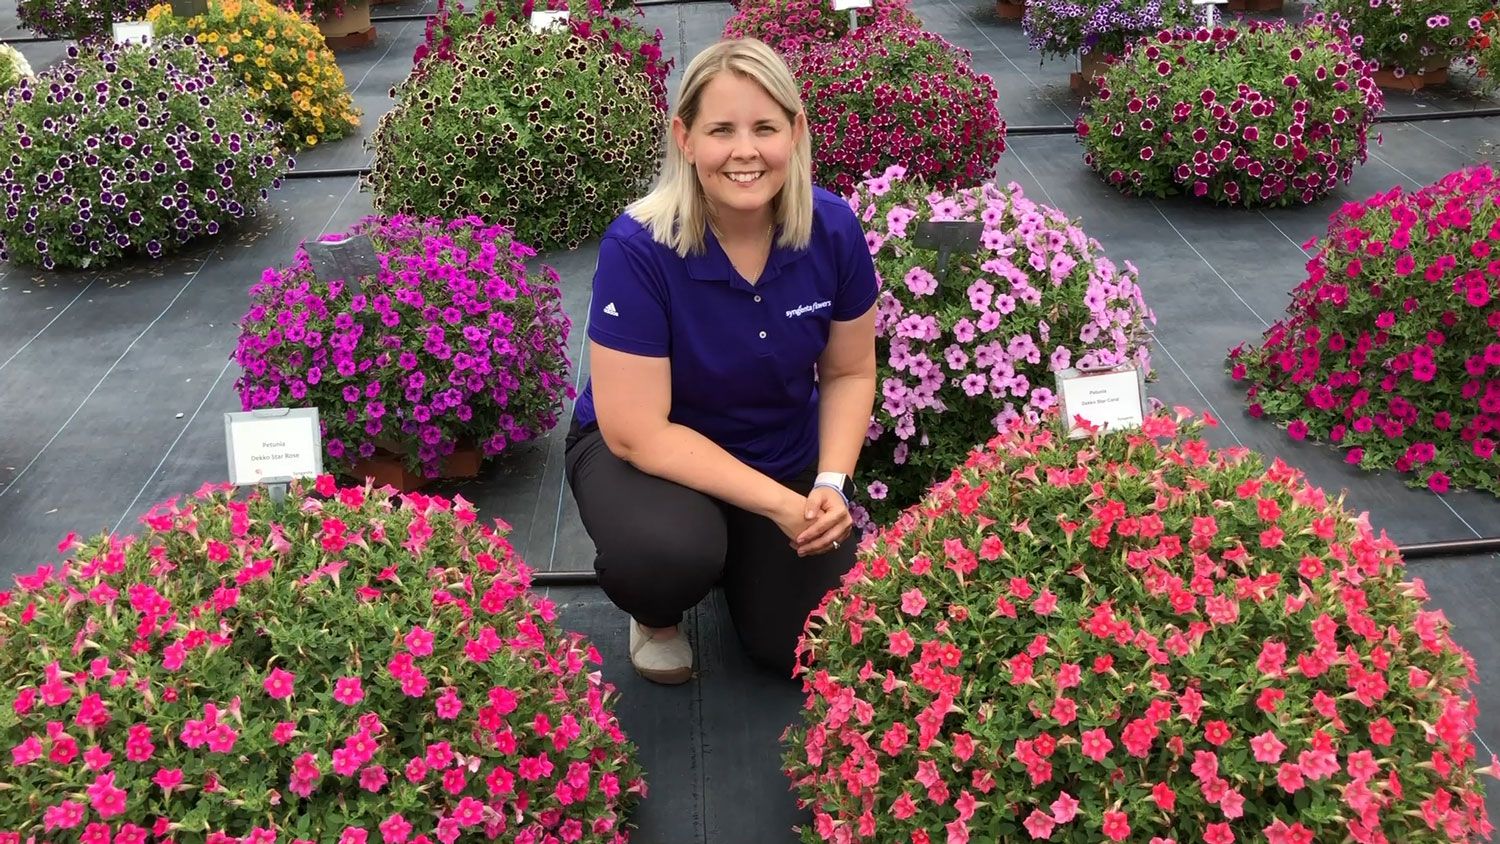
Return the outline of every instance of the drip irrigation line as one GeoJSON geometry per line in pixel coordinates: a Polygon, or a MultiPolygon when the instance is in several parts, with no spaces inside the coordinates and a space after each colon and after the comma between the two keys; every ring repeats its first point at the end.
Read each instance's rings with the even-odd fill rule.
{"type": "MultiPolygon", "coordinates": [[[[1404,559],[1410,560],[1495,552],[1500,552],[1500,536],[1484,538],[1426,543],[1403,546],[1399,549],[1404,559]]],[[[533,573],[532,584],[539,587],[588,586],[598,586],[598,574],[593,571],[548,571],[533,573]]]]}
{"type": "Polygon", "coordinates": [[[1479,554],[1500,552],[1500,536],[1482,538],[1424,543],[1400,547],[1403,557],[1409,560],[1469,554],[1479,554]]]}

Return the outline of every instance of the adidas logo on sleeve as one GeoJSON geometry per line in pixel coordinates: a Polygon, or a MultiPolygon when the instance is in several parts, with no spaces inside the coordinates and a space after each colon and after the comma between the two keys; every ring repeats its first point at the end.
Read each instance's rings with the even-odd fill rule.
{"type": "Polygon", "coordinates": [[[617,317],[620,316],[615,304],[611,300],[603,309],[604,314],[617,317]]]}

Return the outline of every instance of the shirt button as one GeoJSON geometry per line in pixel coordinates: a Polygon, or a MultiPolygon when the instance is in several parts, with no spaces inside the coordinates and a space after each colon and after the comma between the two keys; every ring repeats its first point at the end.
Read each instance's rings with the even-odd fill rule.
{"type": "Polygon", "coordinates": [[[767,332],[763,331],[759,331],[759,337],[764,340],[767,336],[767,332]]]}
{"type": "Polygon", "coordinates": [[[754,301],[758,303],[762,301],[762,297],[760,295],[756,295],[755,297],[754,295],[754,301]]]}

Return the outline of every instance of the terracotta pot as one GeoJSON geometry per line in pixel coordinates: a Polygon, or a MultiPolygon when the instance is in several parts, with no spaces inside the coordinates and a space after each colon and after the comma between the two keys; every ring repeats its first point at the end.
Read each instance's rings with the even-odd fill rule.
{"type": "Polygon", "coordinates": [[[376,30],[370,15],[371,0],[353,0],[344,6],[342,15],[328,18],[317,23],[329,48],[335,51],[344,51],[356,49],[373,44],[376,39],[376,30]]]}
{"type": "Polygon", "coordinates": [[[1082,95],[1091,92],[1094,87],[1093,78],[1103,72],[1106,66],[1106,58],[1095,51],[1082,56],[1080,61],[1081,69],[1070,74],[1069,85],[1071,90],[1076,94],[1082,95]]]}
{"type": "Polygon", "coordinates": [[[1228,0],[1224,8],[1229,12],[1277,12],[1284,9],[1284,0],[1228,0]]]}
{"type": "Polygon", "coordinates": [[[1025,0],[996,0],[996,16],[1002,20],[1019,20],[1023,18],[1026,6],[1025,0]]]}
{"type": "Polygon", "coordinates": [[[370,458],[357,461],[346,473],[356,481],[362,483],[366,477],[371,478],[376,486],[390,485],[403,492],[419,490],[438,478],[468,478],[478,476],[484,458],[477,446],[461,446],[445,459],[435,479],[411,472],[397,454],[384,448],[377,447],[376,453],[370,458]]]}
{"type": "Polygon", "coordinates": [[[1397,78],[1392,71],[1383,69],[1376,71],[1373,76],[1376,83],[1380,88],[1414,92],[1429,87],[1445,84],[1448,80],[1448,68],[1444,66],[1417,73],[1409,73],[1402,77],[1397,78]]]}

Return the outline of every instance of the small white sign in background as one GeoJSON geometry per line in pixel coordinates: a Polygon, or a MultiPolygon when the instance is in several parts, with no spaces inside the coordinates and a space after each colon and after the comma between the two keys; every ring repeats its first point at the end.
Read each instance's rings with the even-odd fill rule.
{"type": "Polygon", "coordinates": [[[1062,418],[1070,439],[1087,436],[1087,431],[1074,423],[1075,417],[1081,417],[1091,425],[1110,431],[1140,427],[1144,420],[1146,403],[1143,372],[1132,364],[1101,371],[1060,370],[1056,375],[1062,418]]]}
{"type": "Polygon", "coordinates": [[[225,414],[226,449],[228,454],[230,482],[237,486],[252,485],[270,481],[285,482],[293,478],[314,477],[322,473],[322,451],[320,425],[317,408],[269,408],[246,412],[225,414]]]}
{"type": "Polygon", "coordinates": [[[529,23],[531,28],[534,32],[542,32],[553,27],[566,27],[569,16],[568,10],[534,10],[531,15],[529,23]]]}
{"type": "Polygon", "coordinates": [[[868,8],[872,6],[872,0],[833,0],[833,10],[838,11],[849,10],[863,8],[868,8]]]}
{"type": "Polygon", "coordinates": [[[114,40],[117,44],[135,43],[144,44],[150,44],[154,38],[154,25],[151,21],[138,20],[134,21],[120,21],[112,24],[112,32],[114,40]]]}

